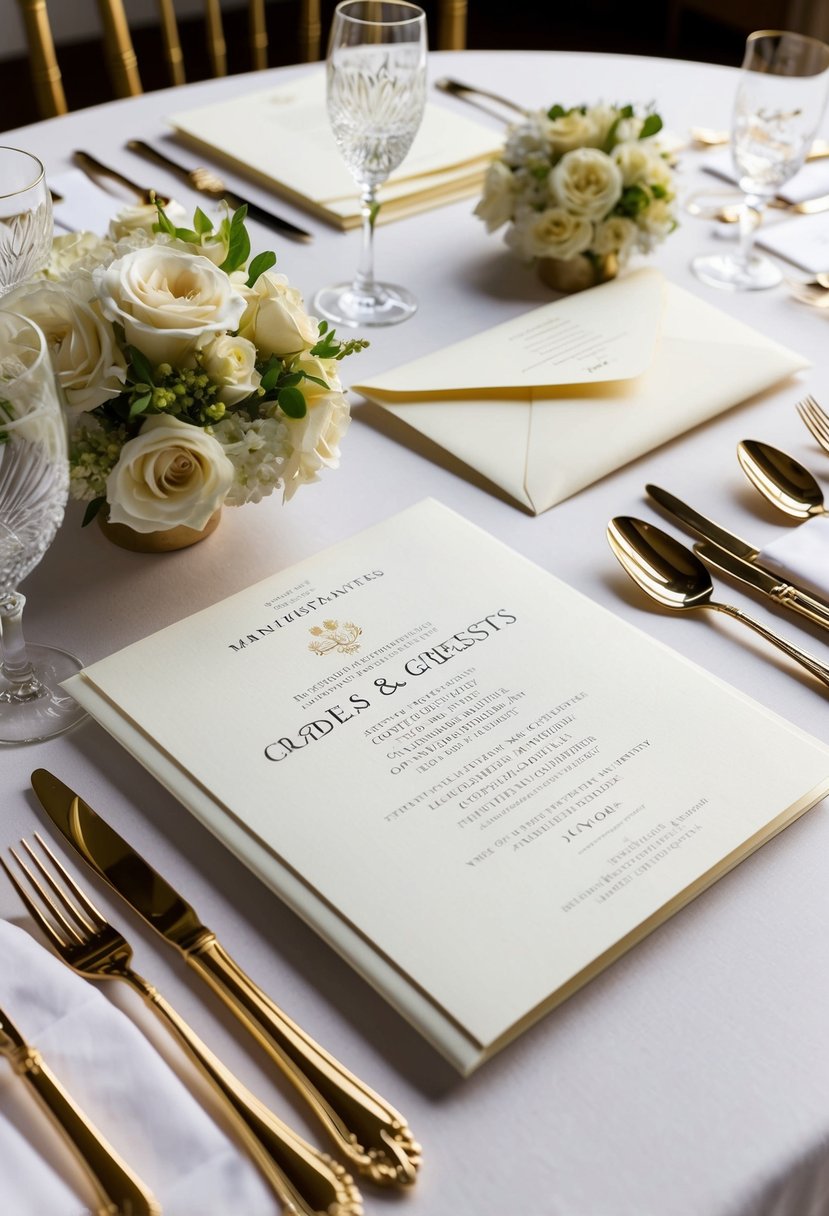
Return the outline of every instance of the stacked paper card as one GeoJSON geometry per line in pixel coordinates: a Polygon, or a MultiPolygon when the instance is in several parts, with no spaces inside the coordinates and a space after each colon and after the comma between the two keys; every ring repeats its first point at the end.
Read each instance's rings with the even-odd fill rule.
{"type": "MultiPolygon", "coordinates": [[[[316,71],[292,83],[170,116],[170,121],[182,137],[210,156],[220,155],[231,166],[343,229],[360,225],[359,191],[334,141],[326,111],[324,75],[316,71]]],[[[503,145],[503,131],[492,130],[464,116],[427,104],[422,125],[407,156],[380,190],[381,209],[376,222],[381,223],[478,193],[487,164],[503,145]]]]}

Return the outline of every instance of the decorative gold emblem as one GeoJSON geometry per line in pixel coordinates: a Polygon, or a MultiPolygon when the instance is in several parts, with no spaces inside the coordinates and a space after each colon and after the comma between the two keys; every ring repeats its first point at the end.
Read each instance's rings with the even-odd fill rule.
{"type": "Polygon", "coordinates": [[[352,622],[344,622],[341,626],[337,620],[325,620],[322,626],[313,626],[309,630],[314,639],[309,645],[309,650],[320,656],[331,653],[346,654],[356,653],[360,648],[357,639],[362,635],[362,629],[352,622]]]}

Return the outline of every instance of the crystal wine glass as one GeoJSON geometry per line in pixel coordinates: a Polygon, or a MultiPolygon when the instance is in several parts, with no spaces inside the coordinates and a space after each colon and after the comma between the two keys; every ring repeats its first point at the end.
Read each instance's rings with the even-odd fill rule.
{"type": "Polygon", "coordinates": [[[747,197],[741,210],[739,247],[736,252],[699,256],[692,261],[692,269],[704,283],[729,290],[747,290],[773,287],[781,281],[781,271],[767,258],[760,255],[753,248],[754,234],[767,201],[801,168],[821,120],[829,93],[829,46],[812,37],[786,31],[759,31],[748,36],[736,98],[732,124],[732,153],[740,187],[747,197]]]}
{"type": "Polygon", "coordinates": [[[0,151],[0,298],[41,268],[46,263],[51,244],[53,227],[51,195],[46,184],[43,164],[32,154],[15,148],[1,146],[0,151]]]}
{"type": "Polygon", "coordinates": [[[327,109],[335,140],[361,192],[362,251],[355,281],[321,289],[314,301],[315,311],[341,324],[364,327],[395,324],[409,318],[417,308],[416,298],[404,288],[376,281],[373,266],[373,234],[377,208],[377,188],[405,158],[421,123],[425,101],[427,36],[425,12],[420,8],[403,0],[343,0],[334,11],[327,57],[327,109]]]}
{"type": "Polygon", "coordinates": [[[60,687],[60,682],[81,669],[80,661],[60,650],[44,645],[26,645],[21,625],[25,598],[16,588],[41,560],[63,519],[69,482],[65,421],[46,342],[41,330],[29,320],[10,311],[0,310],[0,636],[3,640],[0,667],[0,743],[21,743],[47,738],[64,731],[85,716],[79,705],[60,687]]]}

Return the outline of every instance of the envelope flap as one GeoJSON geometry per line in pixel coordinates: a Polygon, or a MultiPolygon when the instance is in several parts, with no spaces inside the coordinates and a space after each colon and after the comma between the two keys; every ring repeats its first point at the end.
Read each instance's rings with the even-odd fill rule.
{"type": "Polygon", "coordinates": [[[402,366],[352,388],[379,401],[423,400],[424,394],[473,393],[504,389],[516,390],[630,380],[643,374],[653,362],[663,313],[665,284],[661,273],[652,269],[644,269],[588,291],[552,302],[477,335],[402,366]]]}

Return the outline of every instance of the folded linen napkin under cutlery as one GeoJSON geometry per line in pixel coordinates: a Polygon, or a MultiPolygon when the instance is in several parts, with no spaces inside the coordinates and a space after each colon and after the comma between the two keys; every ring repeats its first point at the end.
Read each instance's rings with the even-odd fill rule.
{"type": "MultiPolygon", "coordinates": [[[[53,1072],[81,1109],[155,1195],[166,1216],[225,1216],[234,1211],[248,1216],[274,1216],[274,1198],[254,1167],[235,1147],[132,1021],[100,992],[84,982],[21,927],[0,920],[0,1005],[44,1056],[53,1072]]],[[[32,1117],[32,1101],[11,1069],[0,1068],[0,1158],[9,1165],[0,1172],[0,1211],[18,1216],[78,1216],[94,1196],[70,1156],[62,1163],[51,1127],[32,1117]]],[[[140,1211],[136,1196],[133,1216],[140,1211]]]]}

